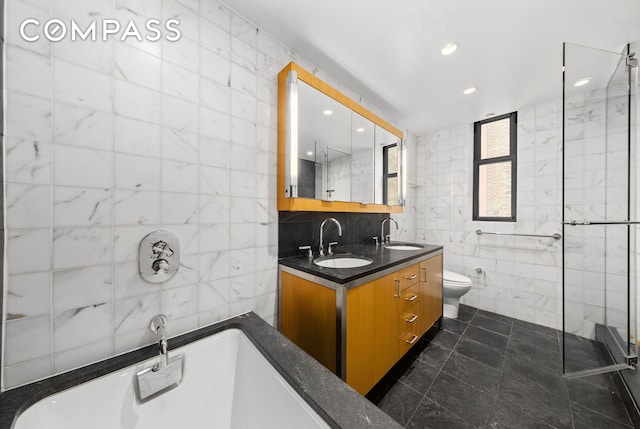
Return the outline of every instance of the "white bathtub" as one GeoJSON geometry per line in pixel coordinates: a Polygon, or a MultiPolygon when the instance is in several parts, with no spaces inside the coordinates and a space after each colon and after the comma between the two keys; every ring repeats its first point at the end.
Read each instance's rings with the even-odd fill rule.
{"type": "Polygon", "coordinates": [[[32,405],[19,416],[13,429],[125,429],[140,428],[144,429],[255,428],[330,428],[321,418],[293,389],[239,329],[229,329],[169,352],[184,354],[184,378],[179,386],[141,405],[137,400],[134,385],[134,379],[138,371],[150,365],[151,361],[132,366],[50,396],[32,405]]]}

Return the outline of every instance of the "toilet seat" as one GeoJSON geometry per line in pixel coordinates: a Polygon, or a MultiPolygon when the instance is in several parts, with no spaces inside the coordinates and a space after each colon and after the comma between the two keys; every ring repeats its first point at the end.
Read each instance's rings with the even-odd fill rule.
{"type": "Polygon", "coordinates": [[[453,286],[464,286],[471,285],[472,281],[468,278],[460,274],[446,270],[443,270],[443,281],[453,286]]]}

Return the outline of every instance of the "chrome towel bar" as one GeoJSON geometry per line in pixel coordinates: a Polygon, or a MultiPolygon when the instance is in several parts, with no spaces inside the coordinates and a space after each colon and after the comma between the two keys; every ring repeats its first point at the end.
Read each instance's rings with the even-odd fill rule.
{"type": "Polygon", "coordinates": [[[477,231],[476,229],[476,234],[481,235],[485,234],[488,235],[493,235],[516,236],[531,237],[552,238],[558,241],[561,237],[561,234],[557,233],[555,233],[551,235],[529,234],[508,233],[496,232],[485,232],[479,229],[477,231]]]}
{"type": "Polygon", "coordinates": [[[569,221],[562,222],[565,225],[577,226],[594,225],[635,225],[640,224],[640,221],[580,221],[573,220],[569,221]]]}

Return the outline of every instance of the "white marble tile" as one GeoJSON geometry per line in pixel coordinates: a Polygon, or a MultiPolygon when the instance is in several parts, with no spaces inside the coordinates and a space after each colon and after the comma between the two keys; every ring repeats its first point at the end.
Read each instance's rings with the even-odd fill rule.
{"type": "Polygon", "coordinates": [[[116,300],[114,306],[114,325],[113,329],[114,335],[119,335],[131,332],[137,331],[143,328],[149,331],[148,327],[151,320],[155,315],[160,314],[161,308],[160,309],[161,295],[159,291],[157,293],[136,297],[116,300]]]}
{"type": "Polygon", "coordinates": [[[114,196],[114,224],[119,226],[130,225],[155,225],[161,223],[161,193],[154,191],[140,191],[116,190],[114,196]]]}
{"type": "Polygon", "coordinates": [[[226,113],[221,112],[203,107],[199,108],[200,114],[199,122],[200,132],[201,136],[209,137],[224,141],[228,141],[230,137],[230,116],[226,113]]]}
{"type": "Polygon", "coordinates": [[[53,312],[59,312],[104,303],[111,301],[112,293],[112,269],[111,265],[101,265],[67,270],[55,271],[53,274],[53,312]]]}
{"type": "Polygon", "coordinates": [[[178,287],[183,287],[189,285],[193,285],[197,283],[199,278],[199,269],[198,271],[199,257],[197,254],[181,254],[179,269],[172,278],[162,284],[162,291],[178,287]]]}
{"type": "Polygon", "coordinates": [[[263,53],[267,54],[270,58],[275,59],[278,57],[278,47],[280,43],[262,30],[258,29],[256,37],[256,45],[257,49],[263,53]]]}
{"type": "Polygon", "coordinates": [[[112,307],[112,303],[102,303],[100,304],[92,305],[61,312],[54,315],[53,322],[54,326],[53,335],[53,351],[56,353],[90,344],[100,339],[107,340],[111,333],[112,307]],[[89,325],[92,329],[86,329],[89,325]]]}
{"type": "Polygon", "coordinates": [[[196,104],[199,100],[199,91],[198,76],[197,74],[182,67],[165,61],[162,65],[163,94],[177,97],[196,104]]]}
{"type": "Polygon", "coordinates": [[[230,89],[226,83],[222,83],[206,78],[201,78],[200,83],[200,103],[209,108],[221,111],[227,111],[230,107],[230,89]]]}
{"type": "Polygon", "coordinates": [[[260,271],[256,273],[256,295],[261,295],[269,293],[277,293],[278,283],[277,262],[272,265],[271,269],[260,271]]]}
{"type": "Polygon", "coordinates": [[[110,225],[112,221],[112,191],[109,189],[101,189],[57,186],[54,188],[53,201],[53,227],[60,227],[105,225],[110,225]]]}
{"type": "Polygon", "coordinates": [[[50,142],[52,137],[51,128],[51,117],[52,111],[50,101],[46,98],[37,97],[9,90],[5,92],[6,104],[12,108],[5,111],[6,126],[5,131],[6,135],[10,137],[16,137],[38,142],[50,142]]]}
{"type": "Polygon", "coordinates": [[[225,306],[229,303],[230,289],[230,283],[228,279],[224,279],[218,280],[198,284],[198,312],[208,311],[225,306]]]}
{"type": "Polygon", "coordinates": [[[256,153],[254,148],[246,146],[239,144],[233,143],[231,146],[230,160],[230,164],[232,169],[241,171],[250,172],[256,172],[256,153]]]}
{"type": "MultiPolygon", "coordinates": [[[[51,43],[43,37],[34,42],[28,42],[21,37],[19,28],[23,21],[29,18],[36,19],[40,22],[46,22],[51,16],[50,4],[30,2],[12,1],[5,4],[6,12],[6,16],[12,18],[6,20],[5,38],[4,41],[7,45],[14,45],[40,54],[49,56],[51,53],[51,43]]],[[[30,35],[37,35],[36,31],[30,32],[26,33],[30,35]]]]}
{"type": "Polygon", "coordinates": [[[231,61],[236,64],[237,64],[250,71],[255,72],[257,68],[256,64],[257,58],[257,51],[255,47],[232,35],[231,40],[231,61]]]}
{"type": "MultiPolygon", "coordinates": [[[[200,43],[203,48],[218,55],[222,58],[226,59],[227,65],[231,54],[231,41],[229,33],[222,28],[204,19],[201,20],[200,37],[200,43]]],[[[207,75],[207,73],[210,69],[207,62],[203,62],[204,67],[200,70],[203,75],[207,75]]],[[[223,83],[225,80],[216,79],[223,83]]],[[[201,55],[203,52],[201,49],[201,55]]],[[[221,59],[216,61],[221,61],[221,59]]]]}
{"type": "Polygon", "coordinates": [[[161,141],[161,127],[157,125],[119,116],[115,116],[115,127],[114,150],[118,152],[140,155],[151,157],[160,157],[162,148],[161,141]]]}
{"type": "Polygon", "coordinates": [[[230,290],[230,301],[231,303],[254,297],[256,294],[256,274],[254,273],[247,274],[233,277],[229,280],[231,285],[230,290]]]}
{"type": "Polygon", "coordinates": [[[152,124],[161,124],[161,94],[138,85],[134,85],[128,82],[117,79],[115,81],[115,112],[119,115],[152,123],[152,124]]]}
{"type": "Polygon", "coordinates": [[[192,194],[170,193],[163,193],[161,197],[162,199],[162,224],[191,224],[198,223],[199,219],[199,213],[200,199],[198,195],[192,194]]]}
{"type": "Polygon", "coordinates": [[[231,197],[231,203],[230,208],[233,215],[231,218],[231,223],[238,223],[257,222],[257,207],[256,200],[252,198],[231,197]]]}
{"type": "MultiPolygon", "coordinates": [[[[165,40],[162,41],[162,49],[164,64],[165,66],[167,61],[176,64],[193,72],[198,72],[199,66],[199,56],[200,48],[199,44],[186,38],[181,38],[180,42],[173,42],[165,40]]],[[[173,80],[169,78],[165,71],[163,78],[166,83],[172,84],[173,80]]],[[[167,88],[165,84],[165,92],[167,88]]]]}
{"type": "Polygon", "coordinates": [[[113,85],[111,77],[109,75],[90,70],[67,62],[62,60],[54,59],[52,67],[53,69],[53,93],[55,100],[78,106],[101,111],[110,111],[113,107],[113,85]]]}
{"type": "Polygon", "coordinates": [[[200,256],[199,269],[201,282],[206,282],[215,280],[228,278],[230,271],[230,253],[226,251],[205,253],[201,251],[200,256]]]}
{"type": "MultiPolygon", "coordinates": [[[[169,289],[162,292],[161,301],[161,309],[162,313],[168,316],[169,320],[180,318],[195,314],[197,311],[197,284],[169,289]]],[[[169,323],[170,327],[173,323],[169,323]]]]}
{"type": "Polygon", "coordinates": [[[160,229],[159,225],[129,225],[125,226],[114,226],[114,237],[113,241],[114,245],[114,262],[133,261],[137,261],[140,241],[148,234],[155,230],[160,229]]]}
{"type": "MultiPolygon", "coordinates": [[[[163,125],[174,129],[191,133],[197,133],[199,129],[198,119],[198,107],[196,104],[165,95],[163,96],[162,111],[163,125]]],[[[197,93],[195,100],[197,103],[197,93]]]]}
{"type": "Polygon", "coordinates": [[[190,193],[198,193],[199,187],[199,169],[197,164],[163,160],[162,165],[162,188],[163,192],[190,193]]]}
{"type": "Polygon", "coordinates": [[[7,89],[14,90],[38,96],[51,93],[51,62],[50,57],[38,54],[15,46],[6,45],[6,73],[5,80],[7,89]]]}
{"type": "Polygon", "coordinates": [[[163,128],[162,137],[162,157],[165,159],[194,163],[199,161],[199,135],[182,130],[173,128],[163,128]]]}
{"type": "Polygon", "coordinates": [[[240,249],[255,248],[256,244],[255,231],[255,223],[232,223],[230,226],[230,249],[240,249]]]}
{"type": "Polygon", "coordinates": [[[44,378],[52,374],[52,367],[51,356],[47,356],[40,358],[11,366],[4,367],[3,376],[3,384],[5,389],[8,389],[32,382],[36,380],[44,378]]]}
{"type": "Polygon", "coordinates": [[[206,0],[200,0],[200,13],[202,17],[207,19],[221,27],[226,31],[230,31],[231,21],[231,16],[233,13],[227,7],[220,3],[206,0]]]}
{"type": "Polygon", "coordinates": [[[224,251],[228,251],[230,249],[231,229],[229,224],[219,223],[221,224],[201,225],[199,234],[200,242],[199,247],[201,253],[224,251]]]}
{"type": "Polygon", "coordinates": [[[124,43],[117,43],[115,47],[115,68],[114,72],[116,77],[134,84],[146,87],[153,90],[160,91],[162,88],[162,59],[124,43]]]}
{"type": "Polygon", "coordinates": [[[109,339],[104,339],[90,344],[55,354],[53,359],[54,367],[54,371],[57,373],[81,367],[91,363],[99,361],[110,357],[114,355],[113,346],[113,342],[109,339]]]}
{"type": "Polygon", "coordinates": [[[59,144],[66,144],[94,149],[113,150],[114,130],[114,118],[113,113],[89,109],[72,105],[60,103],[55,103],[53,111],[53,142],[59,144]]]}
{"type": "Polygon", "coordinates": [[[98,227],[80,228],[57,228],[53,230],[53,266],[54,270],[72,268],[111,263],[112,257],[112,247],[111,228],[107,227],[98,227]]]}
{"type": "Polygon", "coordinates": [[[258,177],[255,173],[238,171],[231,171],[230,178],[230,187],[231,195],[239,197],[256,197],[256,184],[258,177]]]}
{"type": "Polygon", "coordinates": [[[249,249],[233,250],[229,251],[230,273],[231,277],[248,274],[255,272],[256,262],[256,248],[247,248],[249,249]]]}
{"type": "Polygon", "coordinates": [[[139,273],[139,264],[137,260],[135,261],[119,262],[114,265],[114,282],[113,293],[114,299],[118,300],[126,298],[151,295],[157,293],[159,289],[157,284],[151,283],[144,280],[139,273]]]}
{"type": "MultiPolygon", "coordinates": [[[[102,31],[98,29],[95,41],[85,40],[87,41],[79,40],[73,41],[69,36],[55,43],[52,43],[53,57],[61,59],[106,75],[113,73],[114,65],[114,46],[118,43],[113,40],[104,41],[101,35],[102,31]]],[[[76,10],[72,19],[78,23],[82,29],[88,28],[88,24],[83,24],[77,20],[78,13],[76,10]]]]}
{"type": "MultiPolygon", "coordinates": [[[[163,12],[162,17],[164,20],[173,19],[177,19],[180,23],[179,27],[183,37],[191,40],[197,42],[199,41],[199,24],[200,20],[197,12],[192,10],[175,0],[165,0],[163,3],[163,12]]],[[[179,41],[174,43],[181,43],[179,41]]]]}
{"type": "Polygon", "coordinates": [[[19,138],[5,137],[4,141],[6,150],[5,163],[5,179],[7,183],[51,184],[52,144],[19,138]]]}
{"type": "Polygon", "coordinates": [[[56,185],[107,188],[113,185],[113,154],[109,152],[93,150],[62,145],[56,145],[55,150],[54,177],[54,182],[56,185]]]}
{"type": "Polygon", "coordinates": [[[161,184],[161,160],[153,158],[115,153],[115,185],[118,189],[141,190],[160,190],[161,184]]]}
{"type": "Polygon", "coordinates": [[[3,366],[9,366],[24,362],[49,355],[51,346],[51,336],[50,315],[38,317],[24,318],[8,321],[5,324],[4,339],[4,353],[3,366]]]}
{"type": "Polygon", "coordinates": [[[230,196],[204,195],[200,195],[200,211],[199,215],[201,224],[224,224],[230,222],[230,196]]]}
{"type": "Polygon", "coordinates": [[[244,120],[255,123],[257,116],[256,110],[257,108],[257,101],[255,97],[232,89],[231,92],[231,115],[244,120]]]}
{"type": "Polygon", "coordinates": [[[7,184],[5,187],[5,206],[6,226],[9,228],[39,228],[51,226],[51,187],[39,185],[7,184]]]}
{"type": "Polygon", "coordinates": [[[43,272],[31,273],[12,275],[9,276],[6,285],[6,316],[8,320],[26,316],[28,317],[48,314],[50,310],[50,273],[47,271],[43,272]]]}
{"type": "Polygon", "coordinates": [[[200,155],[199,160],[199,164],[208,166],[219,167],[225,169],[229,168],[230,164],[230,142],[201,136],[200,138],[199,151],[200,155]]]}
{"type": "Polygon", "coordinates": [[[9,274],[26,273],[51,270],[51,250],[50,246],[51,238],[51,231],[48,227],[38,229],[11,229],[7,230],[6,237],[7,243],[6,258],[7,270],[9,274]]]}
{"type": "Polygon", "coordinates": [[[229,170],[212,167],[200,166],[200,192],[205,195],[226,196],[231,195],[231,188],[229,170]]]}
{"type": "Polygon", "coordinates": [[[231,88],[235,90],[255,98],[256,94],[257,80],[255,72],[248,70],[244,67],[232,63],[231,68],[231,88]]]}
{"type": "MultiPolygon", "coordinates": [[[[149,4],[141,4],[136,0],[117,0],[115,4],[115,18],[124,23],[132,20],[139,29],[144,29],[148,18],[158,19],[162,19],[162,2],[145,2],[149,4]]],[[[158,41],[151,41],[144,39],[141,41],[134,37],[129,37],[123,42],[118,41],[118,43],[124,44],[160,58],[162,57],[162,44],[158,41]]]]}

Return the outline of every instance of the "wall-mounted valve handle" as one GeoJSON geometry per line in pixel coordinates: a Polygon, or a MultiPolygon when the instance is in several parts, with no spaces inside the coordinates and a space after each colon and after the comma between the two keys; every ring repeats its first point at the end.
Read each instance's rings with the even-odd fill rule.
{"type": "Polygon", "coordinates": [[[165,274],[169,273],[169,264],[167,260],[163,259],[158,259],[153,262],[152,267],[152,268],[156,274],[160,273],[165,274]]]}
{"type": "Polygon", "coordinates": [[[159,241],[154,243],[152,247],[152,259],[165,258],[171,257],[174,253],[167,243],[163,241],[159,241]]]}

